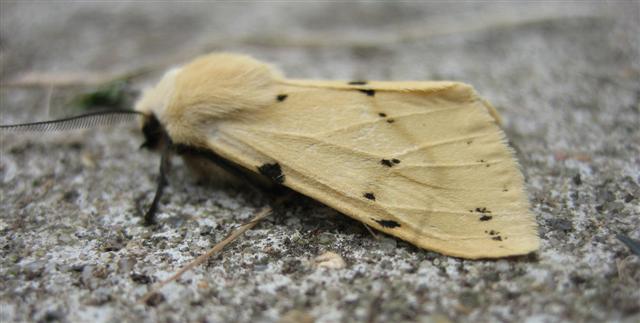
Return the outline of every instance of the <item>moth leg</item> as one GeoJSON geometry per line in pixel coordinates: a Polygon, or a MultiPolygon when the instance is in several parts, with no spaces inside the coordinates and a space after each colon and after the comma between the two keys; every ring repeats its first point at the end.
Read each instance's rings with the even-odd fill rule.
{"type": "Polygon", "coordinates": [[[161,158],[156,192],[153,200],[151,205],[147,211],[144,216],[144,224],[148,226],[149,225],[153,225],[155,222],[155,214],[157,211],[159,203],[165,188],[168,184],[167,176],[166,175],[169,170],[170,166],[170,153],[168,149],[164,149],[161,158]]]}
{"type": "Polygon", "coordinates": [[[371,227],[364,223],[362,223],[364,226],[373,237],[375,240],[379,240],[379,236],[371,229],[371,227]]]}

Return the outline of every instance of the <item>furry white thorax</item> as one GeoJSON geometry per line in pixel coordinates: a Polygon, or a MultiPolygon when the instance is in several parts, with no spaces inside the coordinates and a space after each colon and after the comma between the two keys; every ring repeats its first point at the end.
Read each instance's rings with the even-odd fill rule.
{"type": "Polygon", "coordinates": [[[253,110],[263,108],[273,103],[277,95],[277,81],[281,79],[280,73],[272,67],[247,56],[233,54],[217,53],[203,56],[180,68],[175,68],[166,73],[156,87],[145,91],[135,110],[154,114],[158,119],[174,142],[197,145],[201,145],[206,132],[211,130],[215,123],[221,119],[238,118],[253,110]]]}

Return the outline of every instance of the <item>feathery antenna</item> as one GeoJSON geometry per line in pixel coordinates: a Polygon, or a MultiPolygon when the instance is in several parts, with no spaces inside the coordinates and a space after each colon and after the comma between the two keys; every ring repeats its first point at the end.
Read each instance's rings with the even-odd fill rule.
{"type": "Polygon", "coordinates": [[[81,115],[55,120],[9,125],[0,125],[0,131],[23,131],[36,132],[59,131],[77,129],[83,129],[98,126],[106,126],[130,121],[134,119],[139,115],[144,115],[144,113],[138,111],[124,110],[111,110],[107,111],[100,111],[88,113],[81,115]]]}

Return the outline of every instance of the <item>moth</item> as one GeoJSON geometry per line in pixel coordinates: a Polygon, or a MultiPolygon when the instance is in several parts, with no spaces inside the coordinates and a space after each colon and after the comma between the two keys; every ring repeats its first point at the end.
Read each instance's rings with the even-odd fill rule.
{"type": "Polygon", "coordinates": [[[371,227],[420,247],[447,255],[470,259],[503,257],[527,254],[539,248],[537,227],[524,187],[524,180],[513,152],[507,145],[498,114],[490,104],[478,96],[472,87],[463,83],[443,81],[405,82],[295,80],[286,78],[274,67],[244,55],[213,53],[167,72],[156,86],[145,91],[135,106],[135,113],[142,114],[142,130],[147,148],[159,150],[162,155],[158,188],[146,220],[151,220],[166,181],[165,174],[171,153],[181,155],[190,167],[219,181],[233,181],[239,179],[263,180],[286,187],[323,203],[371,227]]]}

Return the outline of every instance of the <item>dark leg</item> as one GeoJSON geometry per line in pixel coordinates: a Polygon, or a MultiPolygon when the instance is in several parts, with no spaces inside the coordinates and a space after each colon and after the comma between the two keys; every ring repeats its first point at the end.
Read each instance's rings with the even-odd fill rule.
{"type": "Polygon", "coordinates": [[[153,225],[155,222],[155,214],[156,212],[165,187],[168,183],[166,176],[170,165],[170,153],[169,149],[165,149],[162,153],[160,165],[156,192],[153,200],[151,205],[147,211],[144,216],[144,225],[153,225]]]}

